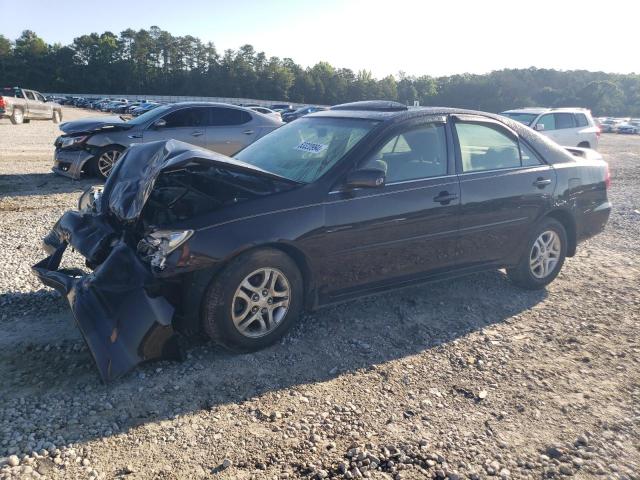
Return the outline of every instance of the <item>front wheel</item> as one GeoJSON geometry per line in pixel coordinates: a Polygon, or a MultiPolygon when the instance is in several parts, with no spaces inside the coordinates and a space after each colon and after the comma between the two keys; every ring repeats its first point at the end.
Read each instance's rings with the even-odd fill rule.
{"type": "Polygon", "coordinates": [[[507,275],[514,284],[522,288],[533,290],[543,288],[555,279],[559,273],[565,260],[567,248],[567,236],[566,231],[562,224],[555,219],[547,218],[536,228],[528,240],[526,252],[516,267],[507,269],[507,275]]]}
{"type": "Polygon", "coordinates": [[[61,119],[61,115],[60,112],[54,110],[52,119],[54,124],[56,124],[60,123],[61,119]]]}
{"type": "Polygon", "coordinates": [[[92,169],[94,174],[104,179],[106,179],[110,174],[115,164],[119,159],[124,149],[119,146],[110,146],[102,149],[96,156],[93,162],[92,169]]]}
{"type": "Polygon", "coordinates": [[[246,352],[258,350],[272,344],[284,336],[301,314],[303,303],[303,283],[301,274],[294,261],[287,255],[276,249],[266,248],[245,253],[234,260],[213,280],[204,297],[202,314],[203,328],[206,334],[217,343],[233,351],[246,352]]]}

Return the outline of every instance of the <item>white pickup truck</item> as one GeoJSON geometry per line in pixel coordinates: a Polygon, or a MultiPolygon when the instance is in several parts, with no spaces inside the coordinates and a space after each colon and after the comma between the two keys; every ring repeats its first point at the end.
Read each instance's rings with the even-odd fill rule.
{"type": "Polygon", "coordinates": [[[44,96],[38,92],[17,87],[5,87],[0,90],[0,118],[9,118],[13,124],[29,123],[32,120],[53,120],[54,123],[59,123],[62,119],[62,110],[59,104],[46,100],[44,96]]]}

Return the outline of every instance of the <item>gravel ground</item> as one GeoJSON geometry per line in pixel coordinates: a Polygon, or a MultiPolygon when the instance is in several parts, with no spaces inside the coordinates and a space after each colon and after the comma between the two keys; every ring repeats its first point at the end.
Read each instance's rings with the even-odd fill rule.
{"type": "MultiPolygon", "coordinates": [[[[616,206],[606,231],[580,247],[576,257],[568,260],[559,278],[544,292],[524,292],[511,286],[499,271],[443,283],[421,286],[337,306],[308,315],[279,345],[250,355],[228,355],[205,343],[191,346],[183,363],[157,362],[143,366],[110,386],[103,386],[63,301],[33,278],[29,267],[43,256],[39,241],[65,210],[74,207],[79,193],[93,181],[74,182],[49,173],[56,127],[49,122],[13,126],[0,121],[0,433],[0,478],[235,478],[503,478],[589,478],[640,479],[640,291],[640,136],[604,135],[600,146],[612,169],[611,199],[616,206]]],[[[66,108],[65,120],[88,113],[66,108]]]]}

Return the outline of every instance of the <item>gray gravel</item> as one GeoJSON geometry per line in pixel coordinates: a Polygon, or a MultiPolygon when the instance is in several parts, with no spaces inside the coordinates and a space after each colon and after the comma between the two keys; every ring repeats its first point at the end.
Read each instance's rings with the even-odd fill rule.
{"type": "MultiPolygon", "coordinates": [[[[640,344],[638,337],[640,298],[640,136],[604,135],[601,146],[613,173],[611,197],[616,207],[606,232],[581,246],[576,257],[568,260],[560,277],[544,292],[524,292],[512,287],[498,271],[449,282],[416,287],[323,310],[307,316],[278,346],[249,355],[228,355],[205,343],[191,347],[183,363],[161,362],[145,365],[108,387],[101,385],[88,352],[75,329],[66,304],[32,277],[29,267],[43,256],[39,241],[63,211],[74,206],[80,193],[92,180],[76,182],[50,175],[52,143],[58,132],[50,122],[16,126],[0,122],[0,463],[0,479],[9,478],[399,478],[494,478],[498,479],[585,478],[640,479],[640,344]]],[[[65,119],[86,113],[66,108],[65,119]]],[[[68,264],[81,265],[80,258],[71,257],[68,264]]]]}

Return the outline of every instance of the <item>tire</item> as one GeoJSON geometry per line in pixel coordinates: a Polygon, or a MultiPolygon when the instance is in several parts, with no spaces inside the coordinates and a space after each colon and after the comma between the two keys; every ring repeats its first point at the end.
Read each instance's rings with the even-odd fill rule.
{"type": "Polygon", "coordinates": [[[53,111],[53,113],[52,120],[54,124],[56,124],[60,123],[61,119],[61,115],[60,112],[56,111],[53,111]]]}
{"type": "Polygon", "coordinates": [[[581,148],[590,148],[590,146],[589,142],[583,141],[584,142],[580,142],[577,146],[581,148]]]}
{"type": "Polygon", "coordinates": [[[11,123],[15,125],[16,124],[22,124],[24,121],[24,117],[23,112],[22,110],[18,108],[14,108],[12,115],[10,118],[11,123]]]}
{"type": "Polygon", "coordinates": [[[108,177],[114,164],[119,158],[125,149],[118,145],[113,145],[102,148],[98,153],[91,161],[90,168],[90,173],[100,178],[105,179],[108,177]],[[107,167],[110,162],[111,167],[107,167]]]}
{"type": "Polygon", "coordinates": [[[554,280],[562,268],[566,255],[568,242],[566,231],[562,224],[553,218],[545,218],[534,230],[528,238],[525,252],[517,266],[507,269],[507,274],[509,278],[515,285],[528,290],[534,290],[543,288],[554,280]],[[545,244],[554,237],[553,243],[545,244]],[[540,241],[546,245],[541,249],[540,241]],[[540,258],[543,260],[538,262],[534,261],[540,258]],[[556,239],[559,245],[555,243],[556,239]]]}
{"type": "Polygon", "coordinates": [[[216,343],[231,351],[240,352],[249,352],[265,348],[282,338],[300,316],[302,311],[304,290],[302,276],[294,261],[280,250],[266,248],[248,252],[239,256],[214,278],[204,295],[202,306],[202,324],[204,332],[216,343]],[[276,285],[269,288],[269,282],[265,287],[260,286],[265,276],[262,271],[271,271],[271,280],[276,279],[276,285]],[[250,285],[252,289],[246,288],[242,285],[250,285]],[[269,317],[274,321],[269,323],[269,317]],[[282,306],[275,306],[276,302],[282,306]],[[270,298],[274,299],[268,304],[270,298]]]}

